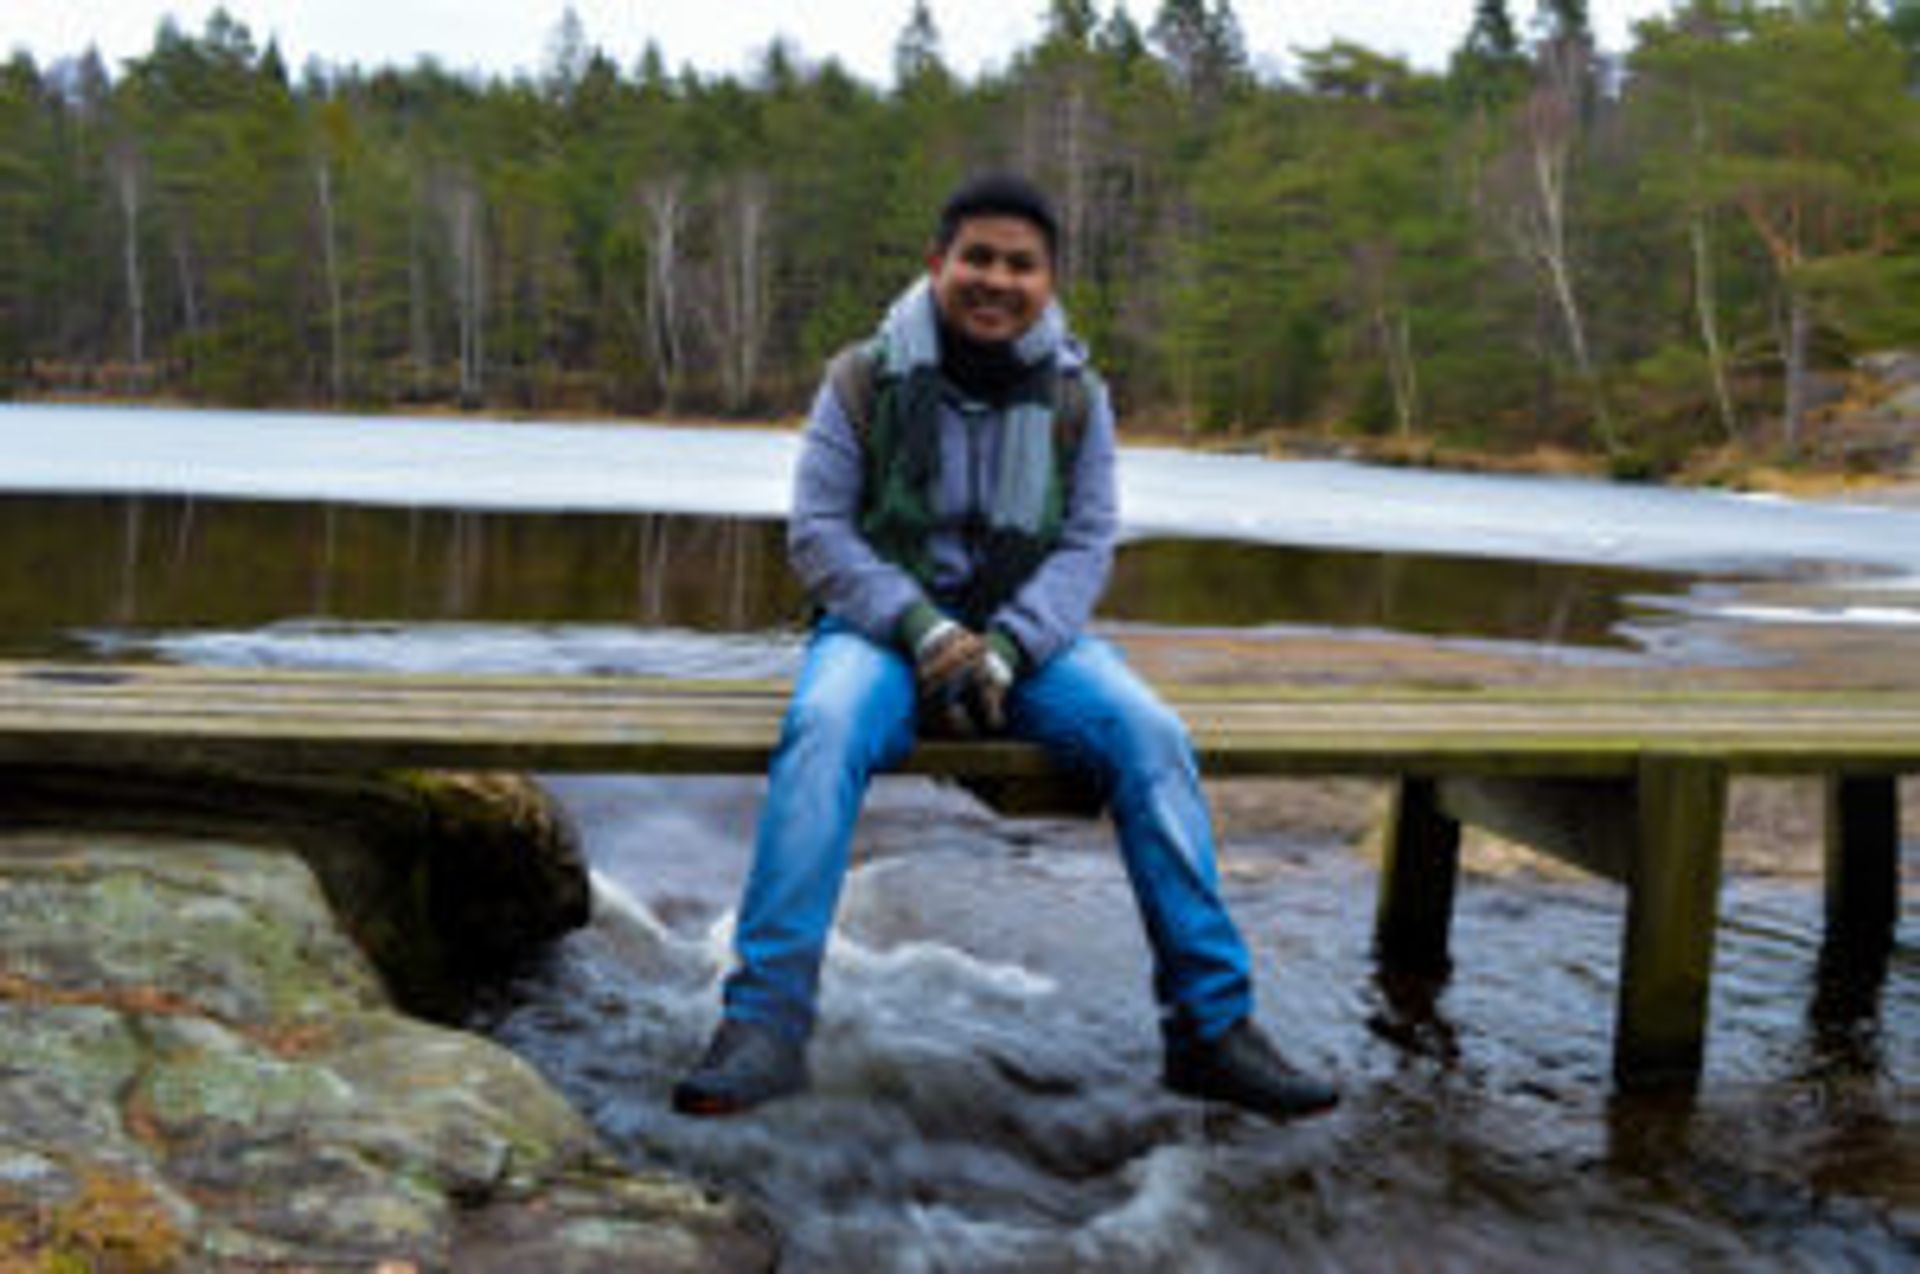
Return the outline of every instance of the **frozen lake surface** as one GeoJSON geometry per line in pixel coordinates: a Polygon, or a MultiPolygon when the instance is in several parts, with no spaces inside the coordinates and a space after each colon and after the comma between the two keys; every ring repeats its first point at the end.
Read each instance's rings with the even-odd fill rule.
{"type": "MultiPolygon", "coordinates": [[[[482,510],[693,513],[766,518],[784,514],[799,436],[787,430],[354,417],[312,414],[0,405],[0,490],[203,496],[482,510]]],[[[1400,551],[1691,571],[1772,570],[1809,564],[1857,566],[1906,581],[1920,578],[1920,512],[1559,478],[1473,475],[1382,468],[1335,461],[1287,461],[1129,447],[1122,456],[1122,506],[1127,534],[1203,536],[1317,547],[1400,551]]]]}

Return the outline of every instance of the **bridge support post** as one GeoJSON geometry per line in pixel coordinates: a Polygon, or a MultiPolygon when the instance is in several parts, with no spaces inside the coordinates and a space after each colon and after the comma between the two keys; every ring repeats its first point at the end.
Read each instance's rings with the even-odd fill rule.
{"type": "Polygon", "coordinates": [[[1883,959],[1891,947],[1898,915],[1900,846],[1897,778],[1889,775],[1834,775],[1827,778],[1825,940],[1828,953],[1845,964],[1871,964],[1883,959]]]}
{"type": "Polygon", "coordinates": [[[1449,933],[1458,869],[1460,823],[1442,810],[1437,780],[1403,775],[1397,787],[1394,810],[1387,829],[1380,880],[1375,937],[1376,955],[1384,966],[1402,972],[1441,976],[1450,968],[1449,933]]]}
{"type": "Polygon", "coordinates": [[[1727,781],[1725,763],[1709,757],[1678,754],[1646,754],[1640,761],[1637,780],[1637,829],[1626,876],[1628,896],[1623,938],[1614,1053],[1614,1080],[1621,1089],[1690,1087],[1697,1081],[1703,1061],[1720,878],[1727,781]]]}

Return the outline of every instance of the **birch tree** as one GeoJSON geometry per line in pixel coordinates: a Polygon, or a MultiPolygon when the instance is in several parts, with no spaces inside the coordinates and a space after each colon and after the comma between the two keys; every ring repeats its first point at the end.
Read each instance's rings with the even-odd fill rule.
{"type": "Polygon", "coordinates": [[[1592,47],[1583,37],[1563,36],[1544,41],[1537,51],[1534,86],[1520,105],[1514,144],[1495,176],[1500,188],[1495,212],[1516,254],[1531,267],[1557,319],[1579,381],[1588,398],[1596,442],[1607,453],[1616,450],[1619,442],[1591,344],[1576,271],[1570,221],[1573,180],[1584,131],[1584,110],[1592,90],[1592,47]]]}
{"type": "Polygon", "coordinates": [[[719,238],[716,255],[718,282],[718,339],[722,402],[727,412],[740,412],[750,403],[756,390],[767,335],[770,226],[770,185],[764,173],[750,172],[735,175],[724,183],[719,194],[719,238]]]}
{"type": "Polygon", "coordinates": [[[145,283],[141,247],[144,172],[140,154],[130,139],[123,137],[116,140],[108,150],[109,175],[119,215],[120,229],[120,260],[127,318],[128,359],[135,370],[145,366],[147,355],[145,283]]]}
{"type": "Polygon", "coordinates": [[[321,109],[314,154],[311,159],[322,271],[327,303],[328,348],[328,387],[332,401],[338,405],[346,397],[346,318],[341,273],[338,219],[335,194],[335,172],[349,146],[351,121],[338,102],[325,104],[321,109]]]}
{"type": "Polygon", "coordinates": [[[447,179],[441,197],[452,268],[449,281],[457,327],[459,399],[464,407],[483,403],[486,379],[486,348],[485,341],[488,295],[487,252],[483,197],[473,177],[463,174],[447,179]]]}
{"type": "Polygon", "coordinates": [[[646,329],[660,396],[668,411],[672,410],[680,388],[684,364],[685,305],[682,298],[681,280],[684,267],[682,245],[686,204],[686,184],[683,178],[668,176],[644,182],[637,195],[647,220],[647,252],[646,329]]]}
{"type": "Polygon", "coordinates": [[[1690,300],[1697,338],[1704,356],[1710,393],[1722,436],[1730,442],[1739,436],[1739,419],[1732,388],[1728,344],[1720,305],[1718,200],[1710,174],[1723,155],[1712,99],[1725,96],[1734,87],[1717,81],[1714,49],[1731,35],[1717,0],[1706,0],[1676,14],[1669,22],[1652,24],[1632,64],[1640,85],[1633,107],[1643,122],[1643,155],[1648,175],[1647,191],[1677,208],[1689,262],[1690,300]]]}

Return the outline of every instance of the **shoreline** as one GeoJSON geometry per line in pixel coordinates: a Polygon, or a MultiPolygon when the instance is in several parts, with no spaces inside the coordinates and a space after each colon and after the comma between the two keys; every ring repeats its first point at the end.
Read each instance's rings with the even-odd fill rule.
{"type": "MultiPolygon", "coordinates": [[[[1338,460],[1385,469],[1409,469],[1448,473],[1580,478],[1617,484],[1760,493],[1799,499],[1866,503],[1890,501],[1892,507],[1920,507],[1920,461],[1890,472],[1858,470],[1842,456],[1783,461],[1776,452],[1722,448],[1698,453],[1671,473],[1625,478],[1610,473],[1606,456],[1549,445],[1513,452],[1462,449],[1423,435],[1408,439],[1346,435],[1292,428],[1271,428],[1223,436],[1206,436],[1154,423],[1122,421],[1117,422],[1117,437],[1122,447],[1163,448],[1197,453],[1250,455],[1276,461],[1338,460]]],[[[470,423],[638,426],[666,429],[798,432],[805,424],[804,414],[739,417],[623,413],[605,408],[553,407],[534,409],[488,404],[470,409],[443,403],[382,406],[341,406],[322,403],[236,406],[165,397],[70,393],[21,394],[0,405],[276,414],[367,419],[461,421],[470,423]]]]}

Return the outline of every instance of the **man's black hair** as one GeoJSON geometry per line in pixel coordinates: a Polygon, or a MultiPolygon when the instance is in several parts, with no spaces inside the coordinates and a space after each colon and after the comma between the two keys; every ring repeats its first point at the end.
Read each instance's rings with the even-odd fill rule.
{"type": "Polygon", "coordinates": [[[1059,232],[1057,218],[1047,196],[1028,179],[1010,172],[993,172],[972,177],[954,190],[942,207],[936,234],[936,247],[943,250],[951,246],[963,221],[974,217],[1000,215],[1017,217],[1035,225],[1045,238],[1049,259],[1057,258],[1059,232]]]}

